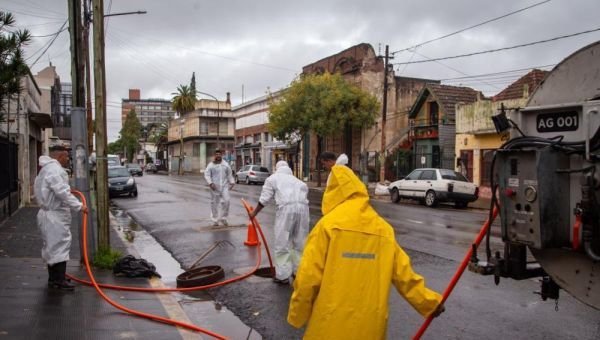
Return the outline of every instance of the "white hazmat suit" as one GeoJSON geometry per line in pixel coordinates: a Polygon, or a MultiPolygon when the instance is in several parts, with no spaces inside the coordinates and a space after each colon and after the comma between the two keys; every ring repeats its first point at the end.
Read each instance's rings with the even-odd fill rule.
{"type": "Polygon", "coordinates": [[[227,162],[223,160],[218,163],[212,162],[208,164],[204,174],[206,180],[209,186],[214,183],[215,189],[211,191],[211,219],[215,224],[222,220],[225,224],[229,213],[230,197],[229,190],[230,186],[234,184],[234,180],[232,170],[227,162]],[[219,204],[221,207],[221,213],[219,216],[219,204]]]}
{"type": "Polygon", "coordinates": [[[51,265],[69,260],[69,252],[72,238],[70,230],[71,220],[71,210],[79,211],[82,207],[82,203],[77,198],[71,194],[67,174],[58,161],[47,156],[40,156],[39,161],[41,169],[35,180],[34,187],[34,192],[36,200],[40,208],[37,217],[37,222],[43,239],[42,258],[47,264],[51,265]]]}
{"type": "Polygon", "coordinates": [[[308,187],[305,183],[294,177],[291,170],[285,161],[279,161],[276,165],[276,172],[266,179],[259,200],[260,204],[264,206],[274,199],[277,207],[274,229],[275,237],[274,247],[276,270],[276,279],[281,280],[289,279],[297,270],[309,227],[308,187]]]}

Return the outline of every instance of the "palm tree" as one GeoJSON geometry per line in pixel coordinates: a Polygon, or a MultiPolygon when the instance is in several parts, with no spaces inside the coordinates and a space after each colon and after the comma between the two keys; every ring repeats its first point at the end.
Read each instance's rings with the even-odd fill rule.
{"type": "Polygon", "coordinates": [[[185,85],[181,85],[177,88],[177,92],[172,93],[174,96],[172,100],[172,106],[174,110],[178,112],[181,116],[194,110],[196,101],[196,91],[189,86],[185,85]]]}
{"type": "Polygon", "coordinates": [[[21,88],[20,83],[20,79],[28,74],[29,70],[23,56],[23,47],[30,42],[31,38],[29,31],[25,30],[13,30],[16,22],[12,14],[4,11],[0,11],[0,111],[5,99],[20,92],[21,88]]]}

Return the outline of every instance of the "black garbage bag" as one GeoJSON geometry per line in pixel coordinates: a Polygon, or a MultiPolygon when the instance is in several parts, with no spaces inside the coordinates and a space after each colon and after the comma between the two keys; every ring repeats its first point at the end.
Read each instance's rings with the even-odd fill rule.
{"type": "Polygon", "coordinates": [[[137,277],[145,277],[150,278],[154,276],[161,278],[161,275],[156,272],[156,267],[151,263],[142,258],[138,259],[131,255],[128,255],[117,261],[118,262],[114,265],[113,270],[114,275],[119,276],[123,276],[132,278],[137,277]]]}

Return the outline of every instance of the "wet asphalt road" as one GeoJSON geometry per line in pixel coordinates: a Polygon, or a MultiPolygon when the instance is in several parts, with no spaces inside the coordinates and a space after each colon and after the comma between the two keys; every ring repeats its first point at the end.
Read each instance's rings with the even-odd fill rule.
{"type": "MultiPolygon", "coordinates": [[[[189,266],[206,250],[218,240],[230,240],[236,248],[221,247],[212,252],[201,265],[222,265],[229,278],[253,265],[256,259],[256,249],[245,247],[247,215],[240,202],[242,197],[252,205],[256,204],[261,186],[237,184],[232,192],[229,227],[213,227],[210,221],[210,194],[203,179],[198,176],[168,176],[147,174],[137,179],[139,198],[117,198],[112,201],[128,213],[146,230],[183,266],[189,266]]],[[[554,301],[543,302],[532,292],[540,290],[537,280],[512,281],[504,279],[497,288],[490,277],[485,277],[466,272],[446,304],[446,312],[432,323],[424,339],[600,339],[600,312],[581,304],[563,291],[556,312],[554,301]]],[[[426,278],[428,286],[442,292],[487,215],[485,211],[468,209],[460,210],[444,206],[432,209],[409,202],[393,204],[386,200],[372,200],[373,207],[395,228],[397,241],[410,254],[414,269],[426,278]]],[[[211,295],[266,339],[300,339],[303,332],[288,325],[285,320],[292,287],[275,285],[267,279],[255,278],[209,291],[211,295]]],[[[422,323],[422,319],[395,291],[391,293],[388,329],[388,339],[409,339],[422,323]]],[[[260,213],[259,219],[268,240],[272,240],[274,206],[268,206],[260,213]]],[[[320,191],[310,190],[311,226],[320,218],[320,191]]],[[[495,223],[492,233],[492,249],[499,248],[499,226],[495,223]]],[[[268,261],[264,257],[262,264],[267,265],[268,261]]]]}

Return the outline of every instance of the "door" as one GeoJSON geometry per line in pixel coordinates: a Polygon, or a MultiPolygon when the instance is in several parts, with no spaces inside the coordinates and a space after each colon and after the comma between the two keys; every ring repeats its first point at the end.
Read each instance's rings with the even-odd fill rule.
{"type": "Polygon", "coordinates": [[[421,198],[425,197],[427,191],[434,189],[434,185],[437,178],[436,171],[432,169],[428,169],[423,171],[418,181],[417,182],[417,186],[415,190],[415,196],[421,198]]]}
{"type": "Polygon", "coordinates": [[[461,150],[460,157],[459,172],[464,176],[471,182],[473,182],[473,150],[461,150]]]}
{"type": "Polygon", "coordinates": [[[423,171],[419,169],[410,173],[404,180],[400,182],[399,190],[400,196],[411,197],[416,197],[416,191],[419,190],[419,179],[423,171]]]}

